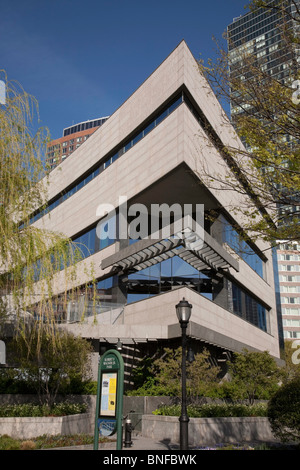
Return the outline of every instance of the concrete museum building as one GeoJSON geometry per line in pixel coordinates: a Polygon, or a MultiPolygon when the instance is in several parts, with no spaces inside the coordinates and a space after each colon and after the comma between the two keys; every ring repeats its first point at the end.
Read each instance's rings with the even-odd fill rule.
{"type": "Polygon", "coordinates": [[[246,196],[233,191],[219,190],[215,183],[210,189],[202,176],[204,167],[224,173],[229,162],[223,153],[223,146],[240,141],[207,82],[199,72],[197,63],[183,40],[176,48],[137,90],[79,147],[49,175],[49,216],[37,212],[32,221],[36,226],[61,232],[82,244],[84,259],[78,263],[77,286],[84,285],[89,281],[85,266],[92,265],[97,291],[96,312],[92,313],[91,302],[86,287],[77,299],[69,302],[66,309],[59,313],[62,324],[69,330],[93,342],[96,358],[106,349],[121,343],[128,381],[131,370],[141,357],[154,357],[160,348],[169,345],[176,347],[181,344],[181,330],[176,316],[175,305],[184,298],[193,306],[187,333],[194,353],[206,346],[220,365],[231,353],[245,348],[262,351],[268,350],[276,359],[280,358],[281,329],[277,315],[271,250],[263,242],[247,245],[247,250],[238,250],[233,246],[238,237],[235,227],[242,231],[243,221],[229,211],[233,204],[247,204],[246,196]],[[128,237],[128,226],[134,235],[128,237]],[[86,314],[82,322],[83,304],[86,314]]]}

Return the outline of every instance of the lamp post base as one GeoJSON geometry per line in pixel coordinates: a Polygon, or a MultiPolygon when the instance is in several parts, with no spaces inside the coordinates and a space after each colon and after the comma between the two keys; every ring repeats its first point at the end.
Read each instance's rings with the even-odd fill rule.
{"type": "Polygon", "coordinates": [[[189,417],[187,416],[180,416],[179,420],[180,424],[180,450],[188,450],[188,429],[189,417]]]}

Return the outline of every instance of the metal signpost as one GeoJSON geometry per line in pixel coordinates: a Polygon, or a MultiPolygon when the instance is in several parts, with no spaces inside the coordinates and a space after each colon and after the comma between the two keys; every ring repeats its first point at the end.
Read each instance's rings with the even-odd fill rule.
{"type": "Polygon", "coordinates": [[[94,443],[94,450],[98,450],[99,434],[103,436],[110,436],[117,432],[117,440],[116,449],[121,451],[122,445],[122,426],[123,404],[124,376],[124,364],[123,359],[119,352],[115,350],[109,350],[104,353],[99,362],[98,375],[97,397],[95,422],[94,443]]]}

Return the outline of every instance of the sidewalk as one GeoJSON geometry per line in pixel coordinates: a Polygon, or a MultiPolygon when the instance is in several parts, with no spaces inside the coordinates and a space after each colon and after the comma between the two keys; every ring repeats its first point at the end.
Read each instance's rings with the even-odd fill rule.
{"type": "MultiPolygon", "coordinates": [[[[138,434],[132,436],[132,447],[125,447],[123,443],[122,451],[139,450],[161,450],[166,451],[179,449],[179,445],[175,443],[170,444],[169,440],[160,441],[153,439],[138,434]]],[[[99,444],[98,450],[109,450],[116,449],[116,445],[115,441],[110,443],[106,443],[102,446],[99,444]]]]}
{"type": "MultiPolygon", "coordinates": [[[[153,438],[145,437],[138,433],[132,435],[132,445],[126,448],[123,442],[122,452],[133,451],[151,451],[153,450],[169,452],[175,451],[179,451],[180,449],[179,443],[171,442],[169,439],[157,440],[153,438]]],[[[110,442],[106,442],[101,444],[99,442],[98,451],[116,451],[116,441],[113,437],[110,442]]],[[[73,446],[50,449],[44,449],[47,450],[86,450],[90,451],[93,450],[93,445],[81,445],[79,446],[73,446]]],[[[237,445],[242,449],[244,445],[246,450],[254,449],[257,446],[261,445],[262,441],[256,441],[252,442],[242,442],[237,445]]],[[[216,446],[205,446],[201,447],[195,447],[191,446],[189,450],[191,451],[204,450],[213,450],[216,446]]],[[[290,450],[296,450],[295,446],[291,445],[290,450]]],[[[276,447],[276,441],[267,444],[272,444],[276,447]]],[[[235,444],[228,444],[229,446],[235,444]]]]}
{"type": "MultiPolygon", "coordinates": [[[[124,443],[121,451],[125,451],[152,450],[159,450],[163,451],[178,450],[180,445],[176,443],[170,443],[168,439],[163,441],[159,441],[146,437],[144,437],[140,434],[133,434],[132,437],[132,447],[125,447],[124,443]]],[[[108,451],[112,450],[112,451],[116,450],[116,441],[112,440],[111,442],[102,443],[101,445],[99,442],[98,450],[108,451]]],[[[57,448],[52,450],[93,450],[93,445],[83,445],[81,446],[73,446],[57,448]]]]}

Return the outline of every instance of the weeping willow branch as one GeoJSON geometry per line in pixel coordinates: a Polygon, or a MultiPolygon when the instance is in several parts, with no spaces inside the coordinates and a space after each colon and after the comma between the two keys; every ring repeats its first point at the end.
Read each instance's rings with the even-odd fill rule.
{"type": "Polygon", "coordinates": [[[9,82],[4,71],[0,72],[6,84],[6,105],[0,105],[0,272],[0,317],[12,316],[15,320],[19,334],[26,335],[25,325],[30,316],[31,323],[35,318],[37,330],[41,329],[41,324],[49,326],[49,332],[54,331],[53,326],[56,320],[55,305],[56,292],[54,288],[56,277],[60,275],[60,290],[64,292],[65,300],[71,291],[69,287],[77,276],[77,266],[82,257],[80,248],[64,235],[51,231],[37,228],[29,223],[30,216],[36,209],[47,205],[47,191],[48,181],[44,166],[43,158],[49,135],[48,129],[38,128],[38,105],[36,100],[22,89],[18,82],[9,82]],[[35,317],[28,315],[33,303],[35,307],[35,317]]]}

